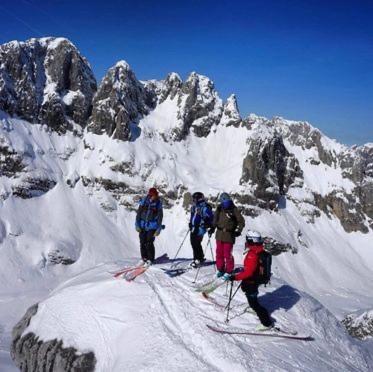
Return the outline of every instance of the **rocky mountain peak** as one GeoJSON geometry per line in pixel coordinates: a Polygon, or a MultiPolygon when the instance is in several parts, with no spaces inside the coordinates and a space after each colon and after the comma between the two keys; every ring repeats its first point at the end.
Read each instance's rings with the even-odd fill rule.
{"type": "Polygon", "coordinates": [[[172,100],[173,100],[178,93],[179,93],[182,86],[182,80],[178,74],[173,72],[173,73],[168,74],[166,78],[163,83],[161,91],[159,95],[159,103],[163,102],[168,98],[172,100]]]}
{"type": "Polygon", "coordinates": [[[225,103],[223,108],[223,112],[221,120],[221,124],[224,125],[228,125],[226,126],[232,125],[236,126],[240,124],[242,121],[242,119],[239,112],[237,100],[235,95],[233,94],[231,95],[230,95],[225,103]]]}
{"type": "Polygon", "coordinates": [[[11,42],[0,46],[0,109],[5,111],[11,115],[16,115],[31,122],[45,124],[59,132],[63,132],[73,127],[74,123],[84,126],[91,112],[91,101],[96,88],[96,81],[90,66],[74,45],[68,39],[48,37],[39,39],[31,39],[25,42],[11,42]]]}
{"type": "Polygon", "coordinates": [[[154,101],[153,92],[149,90],[138,80],[128,64],[124,61],[120,61],[111,67],[103,79],[93,100],[93,106],[92,115],[88,126],[88,130],[96,134],[107,133],[109,136],[126,141],[131,140],[131,131],[130,124],[136,121],[144,115],[148,114],[154,101]]]}

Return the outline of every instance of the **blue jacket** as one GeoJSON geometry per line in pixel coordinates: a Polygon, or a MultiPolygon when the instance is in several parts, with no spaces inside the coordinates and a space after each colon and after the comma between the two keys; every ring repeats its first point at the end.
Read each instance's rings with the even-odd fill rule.
{"type": "Polygon", "coordinates": [[[141,200],[137,211],[136,220],[136,227],[146,231],[155,230],[161,231],[162,227],[163,213],[162,202],[158,199],[153,201],[147,196],[141,200]]]}
{"type": "Polygon", "coordinates": [[[204,201],[202,201],[192,206],[191,210],[190,223],[192,227],[192,232],[197,233],[197,235],[202,236],[206,233],[208,227],[212,226],[213,217],[213,213],[211,207],[204,201]]]}

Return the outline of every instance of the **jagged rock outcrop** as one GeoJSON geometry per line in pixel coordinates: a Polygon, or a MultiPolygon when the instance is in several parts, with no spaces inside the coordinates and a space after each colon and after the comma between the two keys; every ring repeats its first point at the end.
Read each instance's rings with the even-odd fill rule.
{"type": "Polygon", "coordinates": [[[16,115],[30,122],[46,124],[54,130],[62,133],[71,128],[74,122],[84,127],[90,114],[93,95],[96,90],[96,82],[92,71],[88,63],[80,54],[76,47],[67,39],[50,37],[39,39],[31,39],[25,42],[13,41],[0,46],[0,109],[13,116],[16,115]]]}
{"type": "Polygon", "coordinates": [[[36,371],[74,371],[87,372],[94,371],[96,363],[96,359],[93,352],[82,353],[71,347],[63,347],[63,342],[58,340],[42,341],[33,333],[29,333],[23,334],[30,323],[32,317],[37,313],[38,305],[36,304],[29,308],[21,320],[17,323],[13,329],[12,335],[11,356],[18,368],[23,372],[36,371]]]}
{"type": "Polygon", "coordinates": [[[288,243],[282,243],[271,237],[266,237],[262,240],[264,240],[264,249],[268,252],[275,256],[276,256],[282,253],[290,251],[294,254],[298,252],[297,248],[296,248],[292,246],[288,243]]]}
{"type": "Polygon", "coordinates": [[[23,199],[27,199],[40,196],[44,194],[50,190],[56,185],[56,181],[53,180],[48,177],[28,175],[24,176],[20,182],[12,186],[12,192],[14,196],[19,197],[23,199]]]}
{"type": "Polygon", "coordinates": [[[362,340],[373,337],[373,310],[367,311],[347,315],[342,321],[342,322],[348,331],[350,335],[354,337],[362,340]]]}
{"type": "Polygon", "coordinates": [[[360,147],[354,147],[346,151],[339,156],[340,165],[343,170],[343,176],[352,180],[357,185],[353,193],[359,198],[363,211],[373,220],[373,144],[367,144],[360,147]]]}
{"type": "Polygon", "coordinates": [[[2,143],[2,139],[0,136],[0,176],[13,177],[17,176],[21,172],[22,172],[25,167],[22,156],[13,149],[6,144],[2,143]]]}
{"type": "Polygon", "coordinates": [[[365,218],[360,203],[351,195],[338,191],[334,191],[324,196],[322,196],[316,193],[314,194],[316,206],[328,216],[335,215],[340,221],[345,231],[349,232],[360,231],[365,233],[369,231],[368,227],[365,224],[365,218]]]}
{"type": "MultiPolygon", "coordinates": [[[[288,129],[286,135],[287,139],[293,144],[299,146],[303,149],[307,149],[316,148],[318,154],[318,158],[320,158],[315,161],[321,161],[321,162],[330,166],[336,164],[335,153],[330,149],[323,145],[323,137],[321,132],[306,122],[294,122],[286,128],[288,129]]],[[[272,118],[273,125],[282,124],[283,119],[279,117],[272,118]]]]}
{"type": "Polygon", "coordinates": [[[265,200],[277,200],[279,196],[285,194],[289,186],[293,184],[296,178],[302,178],[302,171],[297,160],[292,153],[291,155],[284,145],[282,137],[279,133],[274,132],[273,135],[265,137],[258,136],[249,140],[249,150],[243,162],[241,184],[249,183],[255,185],[254,194],[257,198],[265,200]]]}
{"type": "Polygon", "coordinates": [[[115,66],[111,68],[103,79],[94,98],[92,115],[88,126],[88,130],[96,134],[100,134],[105,133],[117,139],[128,141],[131,139],[131,130],[130,125],[135,122],[148,113],[155,103],[154,93],[139,82],[128,64],[124,61],[119,61],[115,66]]]}
{"type": "Polygon", "coordinates": [[[232,125],[237,127],[242,121],[239,111],[236,97],[233,93],[227,100],[223,107],[223,112],[220,124],[228,126],[232,125]]]}
{"type": "Polygon", "coordinates": [[[184,96],[180,95],[178,105],[180,109],[179,116],[183,123],[182,129],[179,134],[179,139],[184,139],[191,129],[199,137],[204,137],[208,135],[213,125],[219,123],[223,109],[223,104],[216,91],[213,82],[208,78],[202,75],[192,72],[182,86],[181,91],[184,96]]]}
{"type": "Polygon", "coordinates": [[[161,91],[159,93],[159,98],[157,102],[162,103],[168,98],[172,101],[180,91],[182,87],[182,81],[180,77],[177,73],[171,73],[169,74],[168,74],[162,85],[161,91]]]}

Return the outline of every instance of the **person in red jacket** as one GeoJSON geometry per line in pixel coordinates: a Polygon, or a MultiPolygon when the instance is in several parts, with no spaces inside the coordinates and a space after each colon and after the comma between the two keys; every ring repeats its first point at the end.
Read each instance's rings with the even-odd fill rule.
{"type": "Polygon", "coordinates": [[[263,241],[260,233],[255,231],[248,231],[246,235],[245,252],[246,256],[244,260],[244,270],[236,274],[232,274],[228,280],[242,281],[241,288],[247,298],[249,305],[256,313],[260,320],[261,324],[258,328],[258,330],[266,330],[272,328],[274,325],[272,320],[268,312],[258,301],[258,290],[259,284],[255,281],[259,273],[259,254],[264,251],[263,241]]]}

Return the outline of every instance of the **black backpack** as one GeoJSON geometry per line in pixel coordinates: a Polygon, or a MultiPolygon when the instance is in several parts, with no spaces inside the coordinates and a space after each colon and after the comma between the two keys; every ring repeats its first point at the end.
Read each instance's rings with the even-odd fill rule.
{"type": "Polygon", "coordinates": [[[263,284],[265,285],[269,283],[271,278],[271,274],[272,256],[271,254],[265,251],[264,251],[259,254],[259,268],[258,275],[255,281],[259,284],[263,284]]]}

